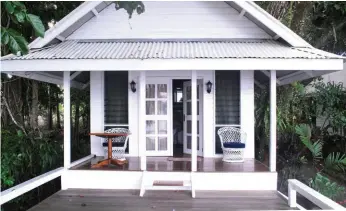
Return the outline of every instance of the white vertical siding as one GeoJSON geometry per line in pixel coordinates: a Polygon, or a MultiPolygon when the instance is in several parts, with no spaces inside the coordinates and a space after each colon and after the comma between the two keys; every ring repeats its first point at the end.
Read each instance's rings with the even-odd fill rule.
{"type": "Polygon", "coordinates": [[[113,3],[110,5],[70,35],[67,39],[122,39],[151,38],[166,39],[189,38],[221,38],[272,39],[269,35],[255,24],[244,16],[239,16],[240,13],[224,2],[189,1],[187,2],[144,2],[145,6],[145,11],[142,15],[133,14],[133,17],[129,20],[128,15],[124,9],[116,11],[113,3]]]}
{"type": "Polygon", "coordinates": [[[138,139],[139,141],[138,126],[138,119],[139,113],[138,109],[139,101],[139,72],[135,71],[129,71],[129,78],[128,76],[129,83],[133,80],[136,84],[136,89],[137,89],[135,93],[132,92],[130,88],[129,89],[128,94],[129,100],[128,102],[129,108],[128,112],[129,116],[128,120],[129,126],[129,130],[131,131],[131,135],[129,145],[129,156],[139,156],[139,146],[138,139]]]}
{"type": "Polygon", "coordinates": [[[214,121],[215,123],[214,108],[214,95],[215,89],[214,71],[199,71],[197,72],[198,76],[203,77],[203,95],[204,93],[203,100],[203,152],[203,156],[206,157],[214,157],[215,136],[214,134],[215,128],[214,121]],[[211,81],[214,85],[213,85],[211,93],[207,93],[206,86],[205,84],[209,81],[211,81]]]}
{"type": "MultiPolygon", "coordinates": [[[[102,132],[104,129],[104,72],[102,71],[91,71],[90,74],[90,131],[93,132],[102,132]]],[[[101,144],[101,138],[95,136],[91,136],[90,139],[90,144],[91,154],[94,154],[98,156],[104,156],[104,153],[103,148],[101,144]]]]}
{"type": "Polygon", "coordinates": [[[254,73],[253,69],[248,71],[240,71],[240,88],[241,92],[240,97],[240,103],[241,107],[240,111],[241,121],[241,128],[247,133],[246,148],[244,153],[244,157],[247,158],[254,158],[255,149],[254,134],[255,136],[254,129],[255,118],[254,111],[254,73]]]}
{"type": "Polygon", "coordinates": [[[346,63],[344,63],[345,69],[340,71],[334,72],[329,74],[323,75],[323,80],[325,83],[329,82],[333,83],[333,82],[337,84],[338,83],[343,83],[344,87],[346,87],[346,63]]]}

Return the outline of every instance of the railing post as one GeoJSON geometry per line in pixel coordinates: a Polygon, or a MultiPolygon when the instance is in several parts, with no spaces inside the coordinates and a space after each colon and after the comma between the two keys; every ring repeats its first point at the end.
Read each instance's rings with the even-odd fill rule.
{"type": "Polygon", "coordinates": [[[296,191],[293,186],[290,182],[289,180],[288,183],[288,203],[290,207],[297,207],[296,198],[296,191]]]}

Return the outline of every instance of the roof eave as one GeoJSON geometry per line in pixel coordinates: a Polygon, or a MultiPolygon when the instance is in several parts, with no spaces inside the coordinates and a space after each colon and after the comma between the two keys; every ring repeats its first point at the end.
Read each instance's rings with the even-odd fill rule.
{"type": "Polygon", "coordinates": [[[46,31],[44,36],[43,38],[39,37],[29,44],[29,49],[36,48],[42,48],[58,36],[75,23],[81,18],[85,15],[90,12],[97,6],[103,2],[101,1],[86,1],[79,6],[66,16],[58,22],[51,28],[46,31]]]}
{"type": "Polygon", "coordinates": [[[224,58],[222,59],[51,59],[29,60],[7,60],[1,61],[3,71],[107,71],[128,70],[132,71],[151,70],[189,70],[193,69],[202,70],[286,70],[303,70],[326,71],[339,71],[344,69],[343,59],[278,59],[266,58],[268,59],[258,58],[254,59],[248,58],[224,58]]]}

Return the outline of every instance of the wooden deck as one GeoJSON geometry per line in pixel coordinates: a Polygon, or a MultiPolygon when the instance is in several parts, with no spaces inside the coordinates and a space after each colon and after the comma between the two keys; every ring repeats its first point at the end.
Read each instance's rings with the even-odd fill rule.
{"type": "Polygon", "coordinates": [[[96,210],[111,211],[161,211],[199,210],[203,211],[210,210],[219,210],[223,211],[238,210],[286,210],[290,209],[286,200],[282,199],[276,191],[232,191],[204,192],[196,191],[196,198],[192,199],[189,191],[147,191],[142,199],[137,191],[133,190],[91,190],[69,189],[67,190],[58,192],[29,210],[31,211],[82,211],[92,211],[96,210]]]}
{"type": "MultiPolygon", "coordinates": [[[[197,163],[197,171],[200,172],[269,172],[269,168],[262,163],[256,160],[252,159],[248,159],[241,163],[229,163],[223,162],[221,158],[199,158],[199,161],[197,163]]],[[[169,161],[167,157],[147,157],[147,171],[191,171],[191,161],[169,161]]],[[[99,161],[103,159],[103,157],[97,157],[89,161],[83,163],[71,169],[86,170],[109,170],[132,171],[140,171],[140,159],[137,157],[131,157],[127,158],[128,164],[121,166],[116,166],[114,165],[107,167],[96,169],[92,169],[91,166],[99,161]]]]}

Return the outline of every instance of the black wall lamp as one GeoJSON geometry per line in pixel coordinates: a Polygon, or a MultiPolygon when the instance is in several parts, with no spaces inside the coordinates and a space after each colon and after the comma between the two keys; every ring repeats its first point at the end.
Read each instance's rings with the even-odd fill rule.
{"type": "Polygon", "coordinates": [[[212,87],[213,84],[209,81],[206,83],[207,89],[207,93],[211,93],[212,87]]]}
{"type": "Polygon", "coordinates": [[[130,84],[131,90],[134,94],[136,91],[136,83],[132,80],[130,84]]]}

